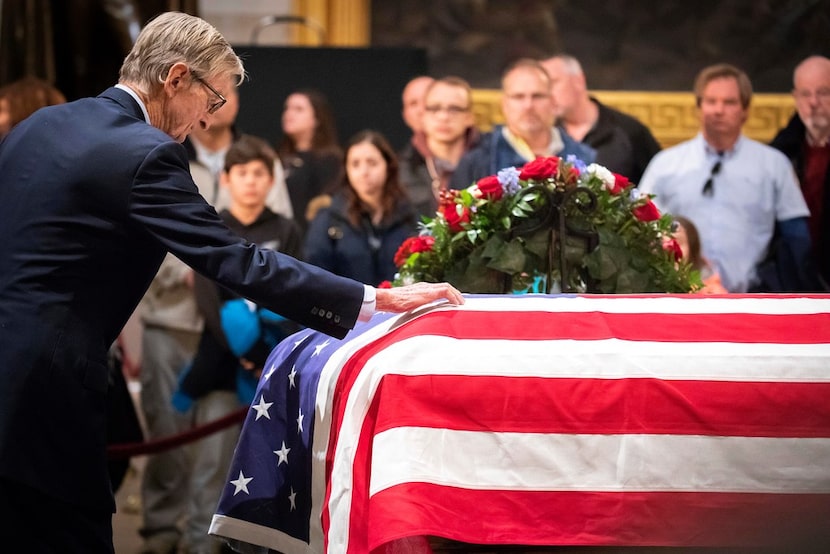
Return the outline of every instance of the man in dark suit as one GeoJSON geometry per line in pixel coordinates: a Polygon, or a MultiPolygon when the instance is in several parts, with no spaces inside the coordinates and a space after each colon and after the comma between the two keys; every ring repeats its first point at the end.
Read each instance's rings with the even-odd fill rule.
{"type": "Polygon", "coordinates": [[[341,337],[361,318],[368,318],[374,310],[404,311],[437,299],[464,302],[458,291],[443,283],[382,291],[320,270],[273,251],[263,250],[233,235],[197,191],[189,172],[186,151],[180,144],[195,126],[207,127],[224,102],[223,94],[244,76],[242,64],[225,39],[206,22],[188,15],[167,12],[144,28],[121,68],[119,84],[99,96],[41,110],[17,126],[0,145],[0,443],[0,546],[8,552],[113,552],[111,517],[114,506],[106,460],[107,351],[144,293],[167,250],[227,288],[304,325],[341,337]]]}

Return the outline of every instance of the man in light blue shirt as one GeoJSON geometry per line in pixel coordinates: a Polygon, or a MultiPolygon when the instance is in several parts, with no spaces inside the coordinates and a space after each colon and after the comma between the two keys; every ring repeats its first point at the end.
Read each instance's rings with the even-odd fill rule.
{"type": "Polygon", "coordinates": [[[787,251],[787,273],[803,274],[810,246],[807,218],[809,214],[794,172],[786,157],[773,148],[743,136],[741,130],[747,118],[752,92],[751,83],[744,72],[727,63],[704,68],[698,75],[694,89],[701,126],[701,132],[692,139],[658,153],[649,164],[639,185],[641,192],[656,194],[655,201],[662,211],[688,217],[699,229],[703,254],[717,269],[726,288],[731,292],[746,292],[759,288],[758,265],[764,260],[776,229],[781,242],[781,252],[787,251]]]}

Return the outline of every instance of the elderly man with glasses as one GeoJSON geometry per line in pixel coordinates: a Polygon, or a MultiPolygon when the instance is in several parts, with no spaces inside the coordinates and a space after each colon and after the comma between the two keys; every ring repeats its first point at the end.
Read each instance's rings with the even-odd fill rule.
{"type": "Polygon", "coordinates": [[[768,291],[777,292],[806,290],[814,286],[808,258],[810,240],[806,223],[809,213],[790,164],[781,153],[741,134],[747,118],[752,94],[750,79],[742,70],[726,63],[703,68],[696,78],[694,90],[701,129],[696,137],[660,152],[649,163],[639,185],[640,192],[656,194],[655,202],[662,211],[684,216],[693,222],[699,231],[703,255],[716,267],[728,292],[768,291]]]}
{"type": "Polygon", "coordinates": [[[224,92],[241,80],[245,69],[225,38],[203,20],[180,13],[165,13],[145,26],[121,67],[119,83],[98,96],[40,110],[19,125],[0,143],[0,324],[0,533],[4,552],[113,553],[111,516],[115,506],[107,471],[107,351],[136,306],[168,251],[219,284],[299,323],[339,337],[375,311],[404,311],[440,299],[462,304],[460,293],[447,284],[423,284],[384,291],[337,276],[271,250],[261,249],[232,234],[198,192],[189,172],[186,153],[181,143],[195,127],[207,128],[224,102],[224,92]]]}
{"type": "Polygon", "coordinates": [[[795,67],[793,93],[796,111],[786,127],[777,134],[770,144],[789,158],[798,176],[803,194],[810,212],[809,226],[813,247],[813,254],[822,282],[821,289],[830,291],[830,59],[823,56],[810,56],[795,67]]]}

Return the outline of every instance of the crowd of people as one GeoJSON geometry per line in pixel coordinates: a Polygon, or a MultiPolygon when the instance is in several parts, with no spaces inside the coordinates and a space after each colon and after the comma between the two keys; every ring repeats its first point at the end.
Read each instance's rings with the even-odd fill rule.
{"type": "MultiPolygon", "coordinates": [[[[464,302],[456,290],[445,284],[388,290],[375,287],[395,277],[394,254],[404,239],[418,233],[418,219],[434,215],[443,190],[465,188],[478,179],[543,156],[573,156],[627,176],[677,220],[677,236],[686,259],[703,275],[704,292],[825,291],[830,277],[830,59],[810,56],[794,70],[795,115],[769,146],[742,134],[753,93],[747,73],[726,63],[702,68],[693,86],[701,128],[695,138],[663,150],[645,124],[594,99],[579,61],[570,55],[518,60],[501,73],[503,123],[484,134],[474,125],[471,85],[458,76],[416,76],[402,91],[402,117],[412,131],[411,140],[397,153],[380,132],[365,129],[341,146],[329,101],[317,90],[299,89],[284,99],[281,143],[274,146],[235,127],[243,66],[222,37],[204,21],[180,14],[165,14],[146,26],[124,63],[118,84],[97,98],[69,103],[47,83],[31,78],[0,88],[0,232],[5,237],[0,250],[0,328],[17,329],[0,337],[0,528],[6,535],[37,517],[57,527],[56,535],[33,539],[63,551],[111,551],[111,495],[103,466],[103,414],[94,395],[107,393],[102,357],[137,304],[143,326],[141,400],[148,438],[168,436],[229,413],[250,400],[249,390],[273,345],[303,324],[339,336],[375,310],[402,311],[435,299],[464,302]],[[89,435],[80,445],[59,433],[33,399],[66,409],[68,422],[89,435]],[[48,394],[36,389],[48,375],[63,375],[48,394]]],[[[206,535],[239,429],[232,428],[197,443],[150,456],[141,483],[145,553],[175,552],[183,542],[190,553],[218,552],[221,546],[206,535]]]]}

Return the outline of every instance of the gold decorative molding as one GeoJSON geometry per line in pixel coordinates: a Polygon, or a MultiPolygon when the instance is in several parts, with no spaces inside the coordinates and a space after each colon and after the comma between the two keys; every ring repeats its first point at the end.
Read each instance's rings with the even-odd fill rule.
{"type": "Polygon", "coordinates": [[[366,47],[370,46],[370,31],[371,25],[370,0],[351,0],[347,2],[341,2],[331,1],[329,9],[329,45],[335,46],[366,47]]]}
{"type": "MultiPolygon", "coordinates": [[[[693,137],[699,129],[694,96],[691,92],[591,91],[592,95],[605,104],[637,118],[647,126],[663,147],[668,147],[693,137]]],[[[794,104],[791,94],[754,94],[744,132],[749,137],[765,143],[770,141],[781,127],[785,126],[794,112],[794,104]]],[[[484,131],[490,130],[494,124],[504,123],[500,107],[501,91],[489,89],[474,89],[473,94],[473,111],[477,126],[484,131]]]]}
{"type": "Polygon", "coordinates": [[[304,28],[294,29],[291,38],[293,44],[299,46],[335,46],[368,47],[370,43],[370,33],[371,9],[370,0],[351,0],[347,2],[342,2],[335,0],[292,0],[293,14],[317,21],[325,30],[326,36],[324,44],[320,44],[316,34],[312,29],[304,28]]]}

